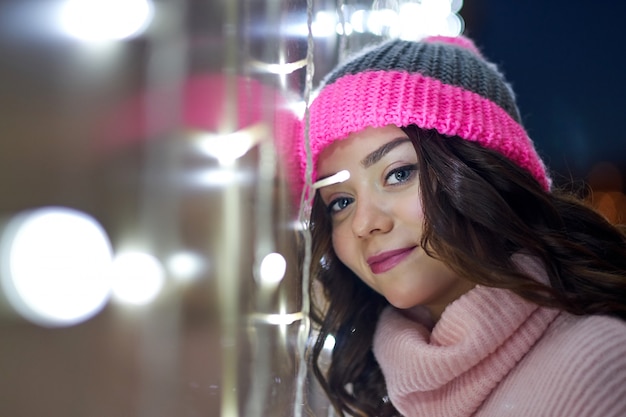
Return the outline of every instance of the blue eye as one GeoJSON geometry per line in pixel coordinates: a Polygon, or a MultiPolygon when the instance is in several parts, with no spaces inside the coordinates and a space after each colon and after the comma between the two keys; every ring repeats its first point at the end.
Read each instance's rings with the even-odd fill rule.
{"type": "Polygon", "coordinates": [[[391,185],[395,185],[403,183],[409,181],[415,174],[417,170],[417,165],[409,165],[392,170],[386,177],[387,184],[391,185]]]}
{"type": "Polygon", "coordinates": [[[327,207],[328,208],[328,212],[332,214],[340,212],[353,202],[355,200],[352,198],[344,197],[340,197],[330,202],[327,207]]]}

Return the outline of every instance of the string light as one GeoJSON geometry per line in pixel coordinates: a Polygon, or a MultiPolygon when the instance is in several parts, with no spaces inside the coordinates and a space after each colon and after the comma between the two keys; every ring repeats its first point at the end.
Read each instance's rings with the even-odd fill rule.
{"type": "Polygon", "coordinates": [[[316,13],[312,26],[313,35],[318,38],[344,34],[344,27],[346,35],[370,33],[379,36],[415,40],[431,35],[457,36],[464,31],[464,21],[458,13],[463,5],[463,0],[423,0],[419,1],[375,0],[371,8],[366,8],[345,7],[346,24],[342,27],[338,20],[337,14],[326,11],[320,11],[316,13]]]}

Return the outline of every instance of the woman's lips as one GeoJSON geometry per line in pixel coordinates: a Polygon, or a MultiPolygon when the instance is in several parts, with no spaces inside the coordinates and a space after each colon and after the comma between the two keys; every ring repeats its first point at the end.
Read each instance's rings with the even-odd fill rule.
{"type": "Polygon", "coordinates": [[[374,274],[378,274],[386,272],[393,268],[411,253],[416,246],[410,247],[384,252],[367,258],[367,262],[371,270],[374,274]]]}

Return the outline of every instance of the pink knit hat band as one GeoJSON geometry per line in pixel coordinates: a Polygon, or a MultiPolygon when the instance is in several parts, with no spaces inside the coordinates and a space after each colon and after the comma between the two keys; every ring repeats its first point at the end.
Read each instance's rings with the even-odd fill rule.
{"type": "MultiPolygon", "coordinates": [[[[445,136],[458,136],[499,152],[532,174],[545,190],[549,190],[551,183],[543,163],[523,127],[498,105],[476,93],[454,85],[444,84],[440,80],[417,73],[394,70],[377,70],[345,75],[323,88],[310,107],[310,122],[309,135],[313,166],[313,180],[316,180],[316,165],[320,152],[334,141],[344,139],[350,134],[368,127],[380,127],[392,124],[401,127],[416,125],[423,129],[433,129],[445,136]]],[[[306,172],[304,149],[300,159],[302,172],[306,172]]]]}

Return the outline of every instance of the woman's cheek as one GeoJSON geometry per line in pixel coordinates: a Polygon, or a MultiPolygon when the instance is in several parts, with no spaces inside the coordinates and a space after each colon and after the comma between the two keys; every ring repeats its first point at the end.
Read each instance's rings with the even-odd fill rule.
{"type": "Polygon", "coordinates": [[[351,246],[350,241],[350,236],[345,233],[341,228],[338,228],[333,231],[333,235],[332,239],[333,247],[338,258],[343,263],[351,269],[354,263],[355,251],[351,246]]]}

